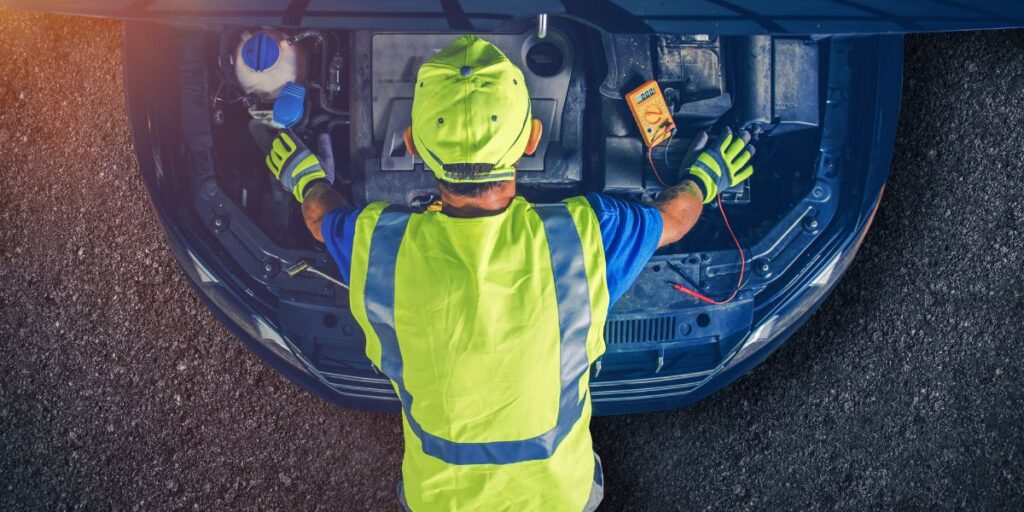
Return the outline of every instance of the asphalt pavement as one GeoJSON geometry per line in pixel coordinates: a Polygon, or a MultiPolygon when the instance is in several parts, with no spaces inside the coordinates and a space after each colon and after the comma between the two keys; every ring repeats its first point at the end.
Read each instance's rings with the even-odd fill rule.
{"type": "MultiPolygon", "coordinates": [[[[289,383],[240,346],[197,300],[168,250],[137,172],[123,103],[120,24],[110,21],[0,11],[0,412],[0,510],[391,510],[402,451],[398,416],[350,411],[330,406],[289,383]]],[[[607,473],[606,510],[1024,510],[1024,348],[1022,132],[1024,125],[1024,31],[914,35],[907,39],[903,106],[892,175],[873,227],[849,272],[819,312],[765,363],[726,389],[689,408],[670,412],[594,419],[592,430],[607,473]]]]}

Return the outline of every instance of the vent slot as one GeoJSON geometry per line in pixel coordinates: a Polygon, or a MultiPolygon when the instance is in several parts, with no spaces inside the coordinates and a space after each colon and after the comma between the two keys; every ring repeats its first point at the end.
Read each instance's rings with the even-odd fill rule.
{"type": "Polygon", "coordinates": [[[630,343],[645,343],[669,341],[676,338],[676,316],[663,316],[662,317],[612,320],[607,322],[605,328],[605,342],[611,344],[630,343]]]}

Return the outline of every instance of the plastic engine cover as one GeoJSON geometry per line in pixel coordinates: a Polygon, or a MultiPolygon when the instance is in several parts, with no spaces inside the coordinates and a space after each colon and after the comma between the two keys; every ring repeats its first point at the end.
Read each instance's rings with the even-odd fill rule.
{"type": "MultiPolygon", "coordinates": [[[[399,204],[416,204],[417,199],[436,192],[436,181],[420,160],[406,152],[401,133],[411,122],[410,115],[416,72],[422,63],[457,36],[450,34],[397,34],[368,32],[356,34],[355,69],[356,91],[353,96],[352,122],[356,154],[362,154],[362,180],[356,177],[354,191],[368,201],[381,200],[399,204]]],[[[520,183],[540,187],[571,187],[579,185],[583,179],[582,164],[582,136],[585,93],[582,62],[575,53],[586,47],[567,32],[552,26],[544,39],[537,38],[535,29],[519,34],[490,34],[485,37],[504,52],[508,58],[522,69],[530,92],[534,117],[543,121],[544,130],[538,149],[533,156],[524,156],[520,163],[517,179],[520,183]]]]}

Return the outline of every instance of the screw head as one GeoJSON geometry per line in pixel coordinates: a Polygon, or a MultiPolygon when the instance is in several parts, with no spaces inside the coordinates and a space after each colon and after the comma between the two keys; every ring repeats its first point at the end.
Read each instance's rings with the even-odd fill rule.
{"type": "Polygon", "coordinates": [[[806,217],[803,222],[804,228],[808,231],[814,232],[818,229],[820,225],[818,220],[813,217],[806,217]]]}
{"type": "Polygon", "coordinates": [[[277,262],[273,260],[268,260],[263,263],[262,268],[264,276],[269,278],[277,274],[279,267],[277,262]]]}
{"type": "Polygon", "coordinates": [[[763,277],[766,277],[770,275],[772,270],[771,268],[770,261],[766,259],[758,259],[753,262],[753,267],[756,273],[763,277]]]}
{"type": "Polygon", "coordinates": [[[212,217],[211,224],[216,232],[221,232],[227,228],[229,224],[228,218],[224,216],[219,215],[212,217]]]}

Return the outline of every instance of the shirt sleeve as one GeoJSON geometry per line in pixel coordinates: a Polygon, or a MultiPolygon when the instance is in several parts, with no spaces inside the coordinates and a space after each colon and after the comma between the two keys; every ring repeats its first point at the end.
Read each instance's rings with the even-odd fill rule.
{"type": "Polygon", "coordinates": [[[356,221],[363,208],[340,207],[328,212],[325,216],[321,225],[321,234],[327,249],[333,258],[339,270],[342,282],[349,284],[356,221]]]}
{"type": "Polygon", "coordinates": [[[602,194],[590,193],[585,196],[595,213],[599,223],[606,262],[607,281],[609,289],[610,305],[614,304],[629,288],[657,249],[663,231],[663,221],[660,213],[656,208],[638,203],[616,199],[602,194]]]}

